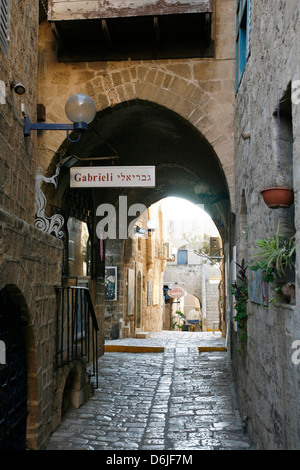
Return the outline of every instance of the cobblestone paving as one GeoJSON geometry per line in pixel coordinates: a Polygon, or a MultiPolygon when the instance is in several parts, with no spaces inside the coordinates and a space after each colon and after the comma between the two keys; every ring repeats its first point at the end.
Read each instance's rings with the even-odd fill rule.
{"type": "Polygon", "coordinates": [[[216,346],[223,345],[224,341],[219,334],[187,332],[165,332],[151,335],[151,339],[119,341],[110,341],[109,344],[124,344],[166,346],[165,353],[106,353],[99,361],[99,385],[90,400],[77,409],[70,411],[64,418],[61,425],[52,435],[48,450],[82,449],[99,450],[183,450],[251,450],[251,443],[248,437],[243,431],[242,421],[237,407],[234,386],[227,352],[221,351],[198,352],[198,346],[216,346]]]}

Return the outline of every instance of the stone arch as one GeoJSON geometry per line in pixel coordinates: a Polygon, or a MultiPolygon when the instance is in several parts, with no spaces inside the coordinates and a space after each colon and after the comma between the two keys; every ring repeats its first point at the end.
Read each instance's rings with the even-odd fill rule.
{"type": "MultiPolygon", "coordinates": [[[[127,196],[127,208],[136,203],[143,203],[147,208],[164,197],[173,196],[182,197],[196,204],[204,204],[206,212],[212,217],[224,242],[228,242],[231,223],[231,200],[228,182],[219,158],[211,144],[198,129],[180,115],[166,107],[153,102],[138,99],[117,104],[98,113],[86,132],[76,144],[65,140],[57,153],[52,165],[59,163],[59,152],[63,150],[66,155],[76,155],[80,160],[77,166],[98,165],[90,157],[118,156],[117,165],[121,166],[140,165],[153,165],[156,169],[156,188],[95,188],[91,190],[95,210],[100,204],[113,204],[118,218],[120,196],[127,196]]],[[[106,240],[105,249],[108,265],[124,266],[123,252],[125,240],[118,240],[118,232],[116,240],[106,240]]],[[[59,176],[59,188],[66,188],[69,183],[69,172],[64,168],[59,176]]],[[[112,313],[118,315],[118,308],[122,309],[123,301],[121,295],[112,313]]],[[[119,287],[125,278],[121,267],[118,279],[119,287]]],[[[57,198],[54,205],[62,207],[63,201],[57,198]]],[[[94,213],[94,228],[97,224],[97,217],[94,213]]],[[[112,164],[105,161],[102,165],[112,164]]]]}
{"type": "MultiPolygon", "coordinates": [[[[162,182],[161,185],[168,186],[167,190],[162,190],[158,192],[144,191],[143,198],[148,207],[163,197],[176,194],[181,197],[185,197],[193,202],[206,204],[206,210],[212,216],[217,226],[220,215],[221,206],[227,206],[224,212],[230,211],[231,197],[228,181],[220,160],[209,141],[188,121],[166,107],[160,106],[155,103],[138,99],[116,105],[98,113],[95,119],[89,126],[88,132],[82,136],[80,141],[75,144],[65,140],[59,150],[69,155],[76,154],[80,159],[80,167],[90,162],[88,157],[103,156],[118,156],[117,165],[154,164],[162,176],[163,172],[169,181],[162,182]],[[190,181],[184,188],[181,183],[183,178],[190,181]],[[200,188],[196,195],[194,187],[197,183],[200,188]],[[207,183],[214,173],[215,179],[207,183]]],[[[101,193],[101,198],[95,198],[95,208],[99,200],[104,201],[112,194],[111,190],[97,191],[97,195],[101,193]]],[[[68,174],[60,175],[60,187],[68,187],[68,174]]],[[[126,189],[121,192],[130,199],[134,191],[126,189]]],[[[54,166],[59,162],[59,152],[58,151],[50,165],[54,166]]],[[[115,207],[119,204],[116,198],[115,207]]]]}

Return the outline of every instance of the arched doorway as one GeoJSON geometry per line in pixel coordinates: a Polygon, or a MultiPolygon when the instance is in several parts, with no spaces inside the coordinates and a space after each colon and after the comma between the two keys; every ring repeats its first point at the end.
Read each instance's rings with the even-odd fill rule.
{"type": "Polygon", "coordinates": [[[5,288],[0,291],[0,340],[5,344],[5,360],[0,363],[0,450],[22,450],[26,448],[27,395],[27,372],[25,344],[23,331],[24,321],[20,307],[14,300],[9,288],[5,288]]]}

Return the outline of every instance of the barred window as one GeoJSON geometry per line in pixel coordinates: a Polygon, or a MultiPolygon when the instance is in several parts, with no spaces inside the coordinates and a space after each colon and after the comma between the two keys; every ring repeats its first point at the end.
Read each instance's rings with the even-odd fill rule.
{"type": "Polygon", "coordinates": [[[251,0],[237,0],[236,25],[236,93],[241,82],[245,67],[250,54],[250,26],[251,4],[251,0]]]}
{"type": "Polygon", "coordinates": [[[9,0],[0,0],[0,45],[4,51],[6,55],[8,54],[9,38],[9,0]]]}

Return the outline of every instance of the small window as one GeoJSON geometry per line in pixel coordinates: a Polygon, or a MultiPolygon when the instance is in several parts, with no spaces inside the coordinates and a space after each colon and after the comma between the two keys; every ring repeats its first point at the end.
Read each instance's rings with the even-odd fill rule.
{"type": "Polygon", "coordinates": [[[177,264],[180,265],[184,265],[188,264],[188,251],[186,250],[179,250],[177,254],[177,264]]]}
{"type": "Polygon", "coordinates": [[[9,0],[1,0],[0,5],[0,44],[6,55],[8,55],[9,37],[9,0]]]}
{"type": "Polygon", "coordinates": [[[244,70],[248,59],[250,54],[250,24],[251,0],[237,0],[237,11],[236,18],[237,16],[236,33],[236,93],[241,82],[244,70]]]}

